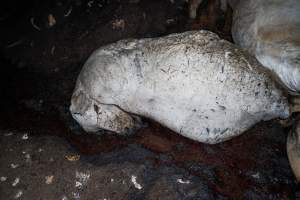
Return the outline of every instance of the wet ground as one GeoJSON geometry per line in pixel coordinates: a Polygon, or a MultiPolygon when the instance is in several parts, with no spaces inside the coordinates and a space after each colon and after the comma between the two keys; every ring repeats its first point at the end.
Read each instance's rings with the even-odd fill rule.
{"type": "Polygon", "coordinates": [[[0,44],[1,49],[0,70],[1,77],[0,124],[0,199],[109,199],[300,199],[300,185],[296,183],[288,163],[285,147],[287,130],[282,128],[276,121],[260,123],[241,136],[227,142],[216,145],[207,145],[194,142],[176,134],[152,121],[147,120],[149,126],[140,130],[135,135],[125,138],[106,133],[102,136],[84,133],[68,113],[69,102],[77,76],[83,64],[92,51],[101,46],[125,38],[157,37],[171,33],[194,29],[208,29],[214,31],[227,40],[231,40],[230,32],[231,14],[220,11],[213,0],[204,3],[199,10],[197,19],[193,21],[188,19],[187,6],[184,1],[138,0],[119,1],[113,0],[96,0],[92,1],[74,0],[56,1],[35,1],[23,2],[13,1],[1,6],[0,18],[1,32],[0,44]]]}

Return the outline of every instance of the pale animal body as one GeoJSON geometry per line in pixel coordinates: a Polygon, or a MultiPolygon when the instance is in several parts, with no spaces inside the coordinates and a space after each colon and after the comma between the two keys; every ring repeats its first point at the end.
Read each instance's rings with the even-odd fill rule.
{"type": "Polygon", "coordinates": [[[240,0],[234,7],[232,34],[235,43],[253,54],[263,65],[276,73],[287,88],[293,93],[300,93],[300,0],[248,0],[246,1],[240,0]]]}
{"type": "Polygon", "coordinates": [[[73,95],[70,109],[73,116],[86,131],[95,132],[101,129],[109,130],[123,135],[130,130],[138,127],[138,116],[150,118],[184,136],[200,142],[211,143],[221,142],[241,134],[259,121],[277,118],[287,118],[290,114],[288,102],[284,92],[271,76],[268,70],[264,69],[256,59],[229,42],[221,39],[215,34],[207,31],[192,31],[179,34],[173,34],[165,37],[139,40],[124,40],[102,47],[94,52],[85,64],[78,78],[73,95]]]}
{"type": "MultiPolygon", "coordinates": [[[[233,10],[233,15],[232,34],[234,42],[241,47],[245,49],[255,56],[265,67],[271,69],[280,79],[283,85],[288,89],[291,94],[299,95],[300,91],[300,0],[220,0],[222,9],[226,10],[226,1],[233,10]]],[[[195,18],[199,6],[202,2],[202,0],[189,0],[189,8],[190,18],[195,18]]]]}

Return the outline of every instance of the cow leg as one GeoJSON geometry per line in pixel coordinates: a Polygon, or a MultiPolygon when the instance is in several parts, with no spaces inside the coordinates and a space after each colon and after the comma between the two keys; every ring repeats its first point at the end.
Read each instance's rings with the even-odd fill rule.
{"type": "Polygon", "coordinates": [[[289,99],[291,106],[291,112],[294,113],[300,112],[300,96],[294,96],[289,99]]]}
{"type": "MultiPolygon", "coordinates": [[[[293,113],[300,113],[300,96],[291,96],[289,99],[289,104],[290,102],[289,108],[290,106],[290,112],[293,113]]],[[[289,117],[288,119],[283,119],[279,120],[280,124],[285,127],[288,127],[294,125],[298,120],[300,124],[300,114],[297,114],[297,115],[289,117]]]]}
{"type": "Polygon", "coordinates": [[[288,135],[287,142],[287,152],[290,165],[297,180],[300,181],[300,121],[298,121],[289,133],[288,135]]]}
{"type": "Polygon", "coordinates": [[[204,0],[189,0],[189,15],[191,19],[195,19],[197,15],[197,10],[199,6],[202,2],[204,0]]]}

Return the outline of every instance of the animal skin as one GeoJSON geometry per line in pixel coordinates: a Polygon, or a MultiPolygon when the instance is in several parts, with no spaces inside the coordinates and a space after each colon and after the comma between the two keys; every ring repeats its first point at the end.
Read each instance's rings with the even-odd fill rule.
{"type": "MultiPolygon", "coordinates": [[[[300,0],[248,0],[246,1],[241,1],[234,7],[232,33],[233,38],[235,43],[247,50],[252,54],[266,67],[272,70],[280,79],[292,95],[300,95],[300,0]]],[[[300,120],[294,124],[294,126],[288,135],[287,144],[287,152],[291,167],[298,181],[300,180],[300,120]]]]}
{"type": "Polygon", "coordinates": [[[300,93],[300,0],[248,0],[246,1],[240,1],[235,5],[233,16],[232,35],[235,43],[241,47],[247,50],[252,54],[266,67],[272,70],[281,80],[291,93],[296,94],[300,93]]]}
{"type": "MultiPolygon", "coordinates": [[[[269,68],[272,72],[278,76],[283,85],[286,87],[290,94],[300,96],[300,0],[228,0],[229,5],[233,8],[233,17],[232,34],[234,42],[241,47],[245,49],[255,56],[264,67],[269,68]]],[[[290,163],[296,178],[300,180],[300,119],[289,134],[287,142],[287,150],[290,163]]],[[[201,2],[198,0],[190,1],[190,17],[195,19],[196,11],[201,2]]],[[[299,110],[299,102],[294,106],[298,106],[295,110],[299,110]]]]}
{"type": "MultiPolygon", "coordinates": [[[[288,89],[291,94],[299,95],[300,91],[300,1],[298,0],[220,0],[223,10],[227,8],[226,1],[233,9],[233,15],[232,34],[235,44],[245,49],[255,56],[263,66],[272,70],[279,78],[284,86],[288,89]]],[[[189,8],[190,18],[195,18],[197,13],[197,9],[203,1],[201,0],[189,0],[189,8]]]]}
{"type": "Polygon", "coordinates": [[[239,49],[230,42],[220,39],[216,34],[206,31],[191,31],[158,38],[135,40],[124,40],[102,47],[93,53],[85,64],[77,80],[76,87],[72,97],[70,110],[73,116],[86,131],[93,132],[103,129],[120,134],[125,134],[129,131],[138,127],[138,116],[149,118],[154,120],[182,135],[197,141],[212,144],[224,141],[241,134],[259,121],[277,118],[287,118],[291,114],[285,92],[272,78],[269,71],[260,65],[254,57],[239,49]]]}

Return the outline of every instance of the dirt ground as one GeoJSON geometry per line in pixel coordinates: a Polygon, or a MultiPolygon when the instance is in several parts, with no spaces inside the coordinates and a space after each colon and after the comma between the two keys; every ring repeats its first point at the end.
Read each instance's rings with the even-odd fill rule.
{"type": "Polygon", "coordinates": [[[227,199],[300,199],[300,185],[296,183],[288,163],[285,147],[287,130],[282,128],[276,121],[264,122],[257,125],[241,136],[224,143],[216,145],[207,145],[191,141],[147,119],[149,126],[140,130],[136,134],[129,137],[118,137],[109,133],[102,135],[87,134],[73,120],[68,110],[71,95],[78,74],[83,64],[92,51],[101,46],[125,38],[159,37],[170,33],[196,29],[207,29],[217,33],[223,38],[232,41],[230,34],[231,14],[230,10],[224,14],[219,8],[214,0],[207,1],[199,8],[197,20],[188,20],[187,3],[183,0],[126,0],[122,1],[112,0],[74,0],[18,1],[14,0],[0,6],[0,36],[0,72],[1,76],[0,85],[1,96],[0,105],[0,199],[24,199],[28,200],[43,199],[47,200],[58,199],[107,199],[227,199]]]}

